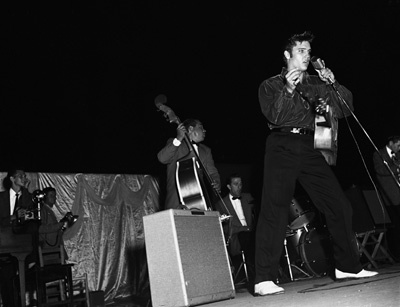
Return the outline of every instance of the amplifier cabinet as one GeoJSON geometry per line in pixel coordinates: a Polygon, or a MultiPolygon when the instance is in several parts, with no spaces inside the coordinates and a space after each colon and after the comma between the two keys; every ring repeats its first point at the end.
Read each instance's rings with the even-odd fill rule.
{"type": "Polygon", "coordinates": [[[192,306],[227,299],[235,298],[235,291],[219,213],[215,211],[196,211],[171,209],[148,215],[143,217],[146,250],[152,303],[153,307],[192,306]]]}

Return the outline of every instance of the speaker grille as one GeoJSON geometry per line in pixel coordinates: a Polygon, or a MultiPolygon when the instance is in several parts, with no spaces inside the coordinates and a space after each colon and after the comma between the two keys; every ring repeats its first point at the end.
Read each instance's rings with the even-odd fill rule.
{"type": "Polygon", "coordinates": [[[234,287],[218,212],[207,211],[201,213],[184,210],[175,210],[171,209],[144,217],[145,242],[148,264],[152,302],[153,306],[191,306],[235,297],[234,287]]]}

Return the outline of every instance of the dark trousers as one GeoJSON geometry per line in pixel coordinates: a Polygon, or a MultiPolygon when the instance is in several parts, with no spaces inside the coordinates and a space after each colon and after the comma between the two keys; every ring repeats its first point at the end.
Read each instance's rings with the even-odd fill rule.
{"type": "Polygon", "coordinates": [[[391,254],[396,260],[396,261],[400,261],[400,205],[396,206],[392,205],[390,206],[386,206],[387,211],[391,220],[391,227],[388,228],[386,235],[388,248],[391,254]]]}
{"type": "Polygon", "coordinates": [[[241,232],[237,234],[238,238],[239,241],[246,258],[246,261],[250,264],[254,265],[254,253],[255,245],[254,238],[255,236],[253,231],[244,231],[246,232],[241,232]]]}
{"type": "Polygon", "coordinates": [[[297,181],[301,184],[313,202],[316,208],[325,215],[327,227],[332,237],[335,265],[337,269],[348,272],[357,273],[363,269],[359,261],[359,256],[354,248],[355,238],[352,228],[352,208],[331,168],[326,162],[321,153],[314,149],[313,136],[279,132],[274,132],[267,138],[264,166],[264,177],[261,206],[256,233],[256,272],[255,283],[266,281],[273,281],[277,280],[280,258],[283,250],[288,220],[289,209],[297,181]]]}

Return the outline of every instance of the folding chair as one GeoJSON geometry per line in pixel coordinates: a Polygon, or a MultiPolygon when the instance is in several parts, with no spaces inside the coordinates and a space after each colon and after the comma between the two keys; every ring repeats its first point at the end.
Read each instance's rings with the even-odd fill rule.
{"type": "Polygon", "coordinates": [[[73,281],[73,291],[74,297],[73,301],[75,306],[83,306],[90,307],[90,294],[88,286],[88,280],[87,273],[84,273],[84,275],[80,277],[75,277],[73,281]]]}
{"type": "Polygon", "coordinates": [[[376,270],[378,267],[378,262],[383,260],[387,262],[394,263],[394,261],[382,244],[382,242],[388,226],[391,222],[389,217],[385,211],[385,208],[382,208],[375,191],[363,191],[358,187],[354,186],[345,192],[352,205],[353,209],[353,228],[358,245],[360,256],[364,255],[368,260],[369,263],[364,264],[364,266],[373,266],[376,270]]]}
{"type": "Polygon", "coordinates": [[[73,291],[72,268],[73,264],[67,264],[65,261],[64,248],[62,244],[58,247],[42,249],[39,245],[38,253],[39,251],[39,266],[36,264],[35,271],[37,290],[37,295],[39,306],[55,306],[59,305],[68,306],[74,306],[73,299],[73,291]]]}
{"type": "MultiPolygon", "coordinates": [[[[234,284],[236,288],[248,285],[254,275],[254,265],[252,261],[245,258],[252,255],[252,252],[249,250],[253,247],[237,245],[240,239],[236,238],[237,242],[233,241],[232,242],[233,236],[230,236],[227,240],[226,246],[232,270],[232,275],[234,284]]],[[[241,238],[242,244],[245,242],[251,242],[254,235],[252,232],[245,231],[235,234],[239,236],[243,234],[245,239],[241,238]]],[[[250,244],[251,246],[254,244],[250,244]]]]}
{"type": "Polygon", "coordinates": [[[372,266],[376,269],[378,269],[378,265],[377,261],[382,260],[386,262],[387,260],[394,265],[395,261],[393,259],[382,245],[382,242],[386,229],[373,229],[375,230],[368,231],[361,233],[356,233],[356,237],[358,241],[359,245],[359,249],[362,254],[366,256],[372,266]]]}
{"type": "Polygon", "coordinates": [[[227,249],[232,273],[233,280],[235,287],[236,288],[247,285],[249,282],[248,270],[245,255],[243,250],[242,250],[240,255],[235,255],[237,256],[232,257],[229,251],[229,245],[227,245],[227,249]],[[236,259],[240,259],[238,264],[235,261],[236,259]]]}

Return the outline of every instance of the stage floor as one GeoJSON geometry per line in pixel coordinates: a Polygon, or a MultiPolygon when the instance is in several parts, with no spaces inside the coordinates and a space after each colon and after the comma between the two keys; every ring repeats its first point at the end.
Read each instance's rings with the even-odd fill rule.
{"type": "MultiPolygon", "coordinates": [[[[198,306],[213,307],[218,307],[229,306],[233,307],[254,306],[278,306],[293,307],[297,306],[324,307],[334,306],[347,307],[369,306],[374,307],[386,307],[391,306],[396,307],[400,306],[400,263],[392,265],[386,265],[378,269],[379,275],[369,278],[355,280],[335,281],[329,277],[313,278],[304,279],[286,283],[280,285],[285,288],[285,293],[281,294],[261,297],[255,297],[245,289],[237,289],[235,299],[226,300],[200,305],[198,306]]],[[[107,306],[124,307],[149,307],[152,305],[148,302],[139,302],[132,299],[107,306]]]]}

